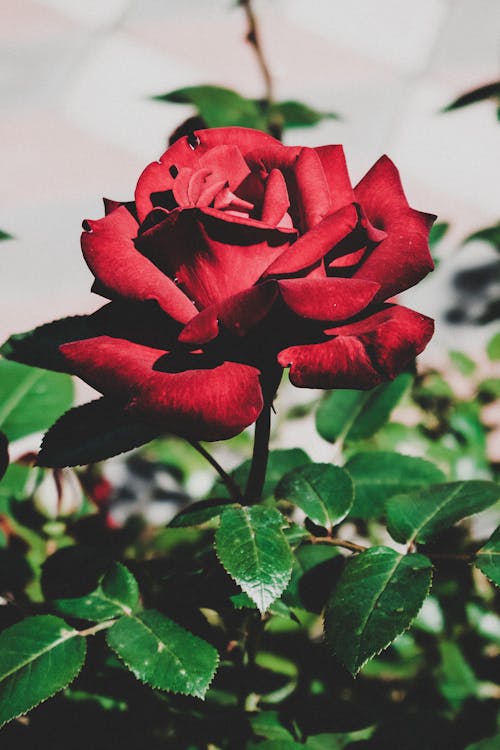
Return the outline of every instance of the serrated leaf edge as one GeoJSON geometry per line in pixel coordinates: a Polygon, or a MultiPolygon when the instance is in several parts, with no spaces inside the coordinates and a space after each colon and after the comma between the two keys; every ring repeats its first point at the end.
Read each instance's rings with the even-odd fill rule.
{"type": "MultiPolygon", "coordinates": [[[[86,658],[87,648],[86,639],[83,637],[83,649],[81,662],[74,673],[65,684],[58,688],[42,699],[34,703],[28,708],[11,716],[10,718],[0,723],[0,729],[11,721],[25,715],[55,695],[68,687],[76,678],[83,667],[86,658]]],[[[69,640],[74,637],[81,637],[78,631],[75,629],[71,636],[62,639],[56,645],[69,640]]],[[[46,615],[35,615],[32,619],[40,617],[46,617],[46,615]]]]}

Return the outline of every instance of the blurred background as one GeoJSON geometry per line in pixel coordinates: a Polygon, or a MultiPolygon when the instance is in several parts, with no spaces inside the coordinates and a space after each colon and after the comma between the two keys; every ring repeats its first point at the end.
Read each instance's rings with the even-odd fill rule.
{"type": "MultiPolygon", "coordinates": [[[[207,83],[230,87],[248,97],[263,97],[264,87],[253,49],[245,40],[247,27],[244,11],[231,0],[4,0],[0,5],[1,66],[0,135],[2,196],[0,227],[15,238],[1,245],[2,295],[1,337],[67,314],[88,312],[102,304],[90,291],[91,277],[78,250],[81,220],[102,216],[101,196],[129,200],[141,170],[163,152],[169,134],[194,111],[187,105],[154,101],[151,97],[181,87],[207,83]]],[[[478,353],[495,325],[470,326],[471,318],[481,314],[485,294],[495,283],[495,248],[481,240],[462,244],[468,235],[499,220],[500,129],[493,100],[443,114],[441,110],[463,92],[500,78],[500,3],[496,0],[356,0],[256,0],[255,5],[265,54],[273,76],[276,99],[298,99],[320,110],[339,113],[342,119],[326,119],[316,126],[285,131],[285,143],[309,145],[344,143],[353,182],[357,181],[383,152],[391,156],[399,168],[411,205],[436,214],[451,226],[439,244],[440,269],[409,295],[408,303],[440,321],[428,358],[451,346],[478,353]],[[452,278],[461,268],[482,268],[474,283],[457,283],[452,278]]]]}

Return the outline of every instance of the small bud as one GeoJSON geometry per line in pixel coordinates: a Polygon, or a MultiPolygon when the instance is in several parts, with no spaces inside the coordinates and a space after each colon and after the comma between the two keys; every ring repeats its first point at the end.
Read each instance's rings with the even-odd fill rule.
{"type": "Polygon", "coordinates": [[[71,515],[81,508],[83,501],[83,491],[76,473],[70,468],[59,468],[52,470],[48,470],[34,492],[32,498],[36,509],[47,518],[54,519],[71,515]]]}

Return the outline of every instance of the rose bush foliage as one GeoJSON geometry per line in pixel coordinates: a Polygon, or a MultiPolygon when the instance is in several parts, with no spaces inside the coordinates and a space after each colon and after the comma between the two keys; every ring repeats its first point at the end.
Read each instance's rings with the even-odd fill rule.
{"type": "Polygon", "coordinates": [[[395,165],[383,156],[353,189],[341,146],[288,147],[262,132],[241,128],[205,129],[177,140],[160,159],[146,167],[137,184],[134,203],[105,202],[105,218],[84,222],[83,255],[95,278],[94,291],[112,301],[77,324],[59,328],[58,361],[35,363],[73,372],[130,415],[162,424],[163,428],[194,439],[215,440],[231,437],[253,423],[274,393],[282,368],[289,368],[291,382],[298,387],[369,389],[403,371],[428,342],[434,329],[431,319],[389,300],[422,279],[433,267],[427,241],[434,216],[409,208],[395,165]]]}

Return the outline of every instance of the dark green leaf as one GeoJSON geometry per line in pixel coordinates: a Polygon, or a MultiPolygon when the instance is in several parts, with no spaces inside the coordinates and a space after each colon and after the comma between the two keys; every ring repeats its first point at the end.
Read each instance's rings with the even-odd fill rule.
{"type": "Polygon", "coordinates": [[[180,511],[172,520],[168,526],[176,528],[200,525],[219,517],[221,513],[229,507],[238,507],[236,503],[225,502],[215,499],[210,499],[192,503],[186,508],[180,511]]]}
{"type": "Polygon", "coordinates": [[[218,663],[218,653],[214,647],[155,610],[146,610],[134,616],[123,616],[108,631],[107,642],[137,678],[154,688],[203,698],[215,673],[218,663]]]}
{"type": "Polygon", "coordinates": [[[460,96],[451,103],[445,107],[443,111],[446,112],[460,108],[491,98],[495,98],[500,96],[500,81],[496,81],[471,90],[460,96]]]}
{"type": "Polygon", "coordinates": [[[443,222],[441,223],[437,223],[433,225],[430,231],[429,240],[429,244],[432,250],[441,240],[447,232],[449,228],[449,223],[443,222]]]}
{"type": "Polygon", "coordinates": [[[465,240],[465,242],[475,241],[480,240],[492,245],[495,249],[500,250],[500,223],[477,231],[470,235],[465,240]]]}
{"type": "Polygon", "coordinates": [[[271,114],[278,113],[283,119],[283,123],[285,128],[312,126],[325,119],[340,119],[339,115],[333,112],[320,112],[301,102],[293,100],[286,100],[272,105],[271,114]]]}
{"type": "Polygon", "coordinates": [[[355,750],[356,745],[351,744],[361,740],[369,739],[373,732],[373,728],[345,733],[324,733],[315,735],[308,738],[304,746],[304,750],[342,750],[347,746],[355,750]]]}
{"type": "Polygon", "coordinates": [[[473,375],[476,369],[476,363],[469,357],[461,351],[449,351],[448,355],[451,363],[460,373],[466,376],[470,376],[473,375]]]}
{"type": "Polygon", "coordinates": [[[0,241],[9,240],[7,239],[12,239],[12,235],[3,230],[0,230],[0,241]]]}
{"type": "Polygon", "coordinates": [[[78,632],[66,624],[62,619],[49,615],[41,615],[28,618],[8,628],[0,633],[0,726],[14,718],[22,715],[67,686],[76,676],[82,667],[85,656],[85,639],[79,636],[78,632]]]}
{"type": "Polygon", "coordinates": [[[137,581],[129,570],[122,564],[114,562],[111,567],[104,575],[100,581],[97,589],[82,597],[55,600],[56,606],[61,613],[70,616],[95,621],[99,621],[120,616],[124,614],[131,614],[137,606],[139,595],[137,581]]]}
{"type": "Polygon", "coordinates": [[[0,480],[3,478],[7,470],[9,463],[8,440],[5,434],[0,431],[0,480]]]}
{"type": "Polygon", "coordinates": [[[347,441],[365,439],[370,437],[378,431],[390,417],[391,412],[409,388],[412,381],[412,376],[404,372],[394,380],[379,386],[371,391],[337,390],[332,391],[320,405],[316,415],[316,424],[319,434],[331,443],[343,438],[347,441]]]}
{"type": "Polygon", "coordinates": [[[415,487],[444,481],[445,477],[441,470],[431,463],[420,458],[384,451],[361,452],[355,455],[347,462],[345,467],[354,482],[355,500],[351,512],[351,516],[362,518],[377,518],[385,515],[385,503],[392,495],[410,490],[415,487]]]}
{"type": "Polygon", "coordinates": [[[141,421],[129,416],[121,406],[106,398],[102,398],[70,410],[59,419],[45,435],[38,458],[38,464],[42,466],[59,467],[82,465],[96,462],[132,449],[148,442],[159,435],[160,431],[157,425],[141,421]]]}
{"type": "Polygon", "coordinates": [[[261,612],[265,612],[273,601],[281,596],[289,581],[292,569],[292,554],[282,530],[286,522],[283,516],[276,510],[260,506],[229,508],[221,515],[220,525],[215,537],[217,555],[223,566],[241,588],[255,603],[261,612]]]}
{"type": "Polygon", "coordinates": [[[199,114],[209,127],[241,126],[264,130],[266,129],[266,120],[260,108],[254,100],[245,98],[233,90],[226,88],[210,85],[199,85],[175,90],[152,98],[158,101],[164,101],[174,103],[190,104],[194,106],[199,114]]]}
{"type": "Polygon", "coordinates": [[[493,399],[500,398],[500,378],[496,378],[487,378],[480,383],[478,387],[478,392],[483,395],[485,395],[489,398],[493,399]]]}
{"type": "Polygon", "coordinates": [[[332,586],[332,566],[339,562],[340,554],[338,547],[326,544],[303,544],[294,553],[293,567],[291,579],[281,599],[289,606],[319,613],[324,605],[332,586]]]}
{"type": "Polygon", "coordinates": [[[487,350],[488,356],[491,361],[500,361],[500,332],[492,337],[489,341],[487,345],[487,350]]]}
{"type": "Polygon", "coordinates": [[[386,505],[388,531],[397,542],[410,543],[414,541],[425,543],[435,535],[462,519],[485,509],[495,503],[500,497],[500,486],[492,482],[484,481],[465,481],[432,485],[411,493],[393,496],[386,505]]]}
{"type": "Polygon", "coordinates": [[[408,628],[419,610],[428,592],[431,582],[431,562],[420,554],[403,555],[388,547],[373,547],[348,561],[327,606],[325,617],[325,634],[335,653],[353,675],[359,671],[365,662],[385,648],[401,633],[408,628]]]}
{"type": "Polygon", "coordinates": [[[495,734],[495,735],[481,740],[466,746],[465,750],[497,750],[500,746],[500,734],[495,734]]]}
{"type": "Polygon", "coordinates": [[[348,514],[354,499],[353,485],[349,474],[339,467],[329,464],[310,464],[298,468],[285,475],[278,485],[275,492],[276,498],[290,501],[302,509],[315,524],[330,528],[341,522],[348,514]]]}
{"type": "Polygon", "coordinates": [[[490,580],[498,586],[500,586],[500,527],[498,527],[483,547],[476,553],[476,557],[474,563],[490,580]]]}
{"type": "Polygon", "coordinates": [[[71,378],[67,375],[25,366],[2,358],[0,362],[0,426],[7,436],[12,441],[47,428],[73,402],[73,386],[71,378]]]}

